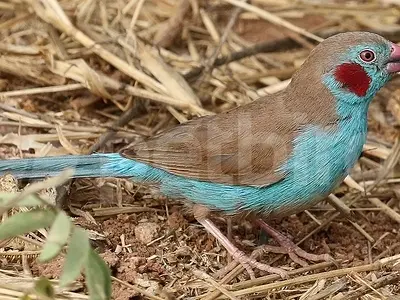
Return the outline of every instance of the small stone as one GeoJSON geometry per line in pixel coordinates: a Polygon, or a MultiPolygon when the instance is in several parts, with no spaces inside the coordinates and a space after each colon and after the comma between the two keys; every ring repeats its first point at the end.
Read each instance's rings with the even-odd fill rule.
{"type": "Polygon", "coordinates": [[[112,252],[108,250],[105,251],[105,252],[100,255],[110,268],[111,267],[116,267],[120,260],[116,253],[112,252]]]}
{"type": "Polygon", "coordinates": [[[135,235],[136,239],[144,244],[147,244],[154,240],[158,234],[160,228],[158,224],[151,222],[148,222],[144,223],[139,223],[135,228],[135,235]]]}

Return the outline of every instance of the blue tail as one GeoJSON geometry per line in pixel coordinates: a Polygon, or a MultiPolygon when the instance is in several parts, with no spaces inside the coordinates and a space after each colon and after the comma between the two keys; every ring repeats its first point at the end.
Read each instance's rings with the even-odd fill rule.
{"type": "Polygon", "coordinates": [[[10,174],[17,178],[36,179],[49,177],[58,175],[63,171],[68,168],[74,169],[73,177],[77,178],[86,177],[128,177],[134,175],[126,172],[122,169],[115,166],[130,160],[120,156],[119,154],[113,154],[72,155],[26,159],[20,159],[0,160],[0,177],[6,174],[10,174]]]}

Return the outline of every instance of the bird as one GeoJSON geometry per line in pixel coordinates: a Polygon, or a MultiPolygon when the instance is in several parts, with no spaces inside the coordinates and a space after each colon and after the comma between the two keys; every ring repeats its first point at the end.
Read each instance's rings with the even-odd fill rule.
{"type": "Polygon", "coordinates": [[[360,156],[367,137],[367,118],[369,105],[376,94],[400,69],[400,46],[375,33],[356,31],[337,34],[325,39],[315,47],[292,77],[288,86],[282,91],[261,97],[251,102],[217,114],[195,118],[128,146],[115,153],[96,153],[89,155],[72,155],[19,159],[0,160],[0,175],[10,174],[17,178],[39,179],[57,175],[67,168],[74,168],[74,178],[112,177],[127,178],[142,184],[155,184],[166,197],[180,199],[191,208],[195,218],[231,255],[253,277],[256,269],[287,276],[286,271],[259,261],[247,255],[233,244],[211,220],[210,215],[215,212],[231,216],[244,214],[253,216],[254,222],[276,240],[290,257],[297,262],[330,260],[329,254],[318,255],[306,252],[294,244],[292,240],[268,224],[269,220],[278,219],[300,212],[313,206],[323,199],[344,180],[360,156]]]}

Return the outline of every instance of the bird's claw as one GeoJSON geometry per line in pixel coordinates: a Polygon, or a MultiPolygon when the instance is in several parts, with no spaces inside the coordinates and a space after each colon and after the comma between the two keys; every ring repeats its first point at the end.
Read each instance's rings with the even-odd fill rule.
{"type": "Polygon", "coordinates": [[[243,267],[248,273],[251,279],[255,279],[255,275],[253,269],[257,269],[271,273],[277,274],[282,277],[281,278],[285,279],[289,277],[288,273],[284,270],[280,268],[276,268],[266,264],[261,263],[255,260],[254,258],[246,256],[244,252],[237,250],[236,252],[232,254],[233,259],[242,265],[243,267]]]}
{"type": "Polygon", "coordinates": [[[325,254],[319,255],[309,253],[305,251],[298,246],[290,239],[286,236],[280,232],[273,228],[262,220],[259,219],[255,221],[264,231],[275,239],[280,245],[280,247],[265,245],[263,247],[264,251],[283,254],[288,254],[291,259],[296,263],[304,267],[309,265],[305,260],[312,261],[319,261],[336,262],[329,254],[325,254]]]}
{"type": "Polygon", "coordinates": [[[284,242],[281,247],[266,245],[263,246],[263,250],[267,252],[271,252],[275,253],[286,254],[296,263],[304,267],[308,266],[306,260],[315,262],[322,261],[332,262],[335,263],[335,260],[328,254],[324,254],[318,255],[306,252],[287,238],[286,238],[284,242]]]}

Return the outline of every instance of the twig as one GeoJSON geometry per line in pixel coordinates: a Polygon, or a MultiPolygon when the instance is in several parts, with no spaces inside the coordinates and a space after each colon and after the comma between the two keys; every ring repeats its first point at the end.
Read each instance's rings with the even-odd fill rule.
{"type": "MultiPolygon", "coordinates": [[[[382,211],[386,214],[392,219],[397,222],[400,223],[400,214],[398,213],[386,204],[381,201],[380,199],[373,197],[368,197],[370,193],[370,191],[374,189],[377,185],[377,181],[375,181],[370,187],[369,185],[367,189],[365,189],[360,185],[357,182],[353,181],[348,177],[347,180],[348,185],[353,187],[354,188],[367,195],[368,200],[373,204],[378,207],[382,209],[382,211]]],[[[378,176],[377,180],[380,180],[378,179],[383,177],[379,177],[378,176]]]]}
{"type": "MultiPolygon", "coordinates": [[[[346,217],[353,226],[354,227],[365,237],[368,241],[373,242],[375,241],[373,237],[368,233],[357,223],[356,223],[349,207],[342,201],[333,194],[330,194],[327,199],[330,204],[337,210],[346,217]]],[[[323,224],[318,224],[321,225],[323,224]]]]}
{"type": "Polygon", "coordinates": [[[357,223],[353,221],[349,220],[349,221],[353,226],[354,227],[370,242],[372,243],[375,242],[375,239],[367,232],[357,223]]]}
{"type": "Polygon", "coordinates": [[[164,299],[157,296],[155,296],[146,290],[140,288],[135,285],[130,284],[113,276],[112,275],[112,280],[121,284],[135,291],[136,292],[141,294],[153,300],[164,300],[164,299]]]}
{"type": "Polygon", "coordinates": [[[207,274],[199,270],[193,270],[194,275],[199,278],[209,283],[223,294],[229,299],[233,300],[237,300],[238,298],[233,295],[221,285],[214,280],[207,274]]]}
{"type": "MultiPolygon", "coordinates": [[[[250,287],[257,285],[263,284],[276,281],[281,279],[280,275],[275,274],[271,274],[266,276],[260,277],[255,279],[242,282],[236,283],[232,285],[232,289],[238,289],[250,287]]],[[[291,276],[320,269],[324,269],[333,265],[333,262],[323,262],[320,263],[296,269],[288,272],[289,275],[291,276]]],[[[222,279],[219,284],[227,283],[231,281],[232,277],[236,277],[237,271],[244,268],[240,265],[239,265],[222,279]]],[[[211,300],[215,299],[220,295],[220,291],[215,290],[210,292],[201,299],[204,300],[211,300]]]]}
{"type": "MultiPolygon", "coordinates": [[[[129,27],[129,32],[131,32],[133,32],[138,18],[141,10],[143,6],[145,0],[139,0],[136,5],[136,7],[133,14],[129,27]]],[[[128,37],[129,35],[129,33],[128,32],[128,37]]]]}
{"type": "Polygon", "coordinates": [[[157,212],[161,212],[164,210],[154,208],[146,207],[112,207],[108,208],[93,208],[93,213],[95,217],[100,217],[116,215],[123,214],[139,213],[144,212],[151,212],[155,213],[157,212]]]}
{"type": "Polygon", "coordinates": [[[378,279],[374,282],[370,284],[369,288],[368,286],[362,286],[357,289],[353,291],[351,291],[343,295],[339,298],[334,298],[338,300],[341,299],[351,300],[356,299],[360,299],[360,298],[371,290],[370,288],[371,287],[374,289],[378,289],[393,283],[399,282],[400,278],[400,272],[396,272],[382,277],[378,279]]]}
{"type": "Polygon", "coordinates": [[[39,117],[34,114],[27,112],[24,110],[13,107],[3,103],[0,103],[0,109],[2,109],[9,112],[16,113],[20,115],[35,119],[39,119],[37,118],[39,117]]]}
{"type": "MultiPolygon", "coordinates": [[[[206,61],[205,66],[205,74],[208,74],[212,68],[220,52],[222,47],[226,41],[230,32],[236,21],[243,9],[240,7],[236,7],[231,16],[224,30],[222,37],[221,37],[217,47],[214,51],[210,58],[206,61]]],[[[246,2],[246,0],[243,1],[246,2]]]]}
{"type": "Polygon", "coordinates": [[[375,261],[380,259],[384,257],[389,253],[395,250],[395,249],[400,247],[400,242],[398,242],[390,246],[379,254],[374,260],[375,261]]]}
{"type": "MultiPolygon", "coordinates": [[[[258,43],[251,47],[245,48],[244,49],[216,59],[212,66],[213,68],[221,66],[225,64],[245,58],[251,56],[261,53],[272,52],[276,51],[282,48],[290,48],[299,47],[299,45],[290,38],[284,38],[277,40],[269,41],[258,43]]],[[[206,66],[200,66],[195,68],[183,75],[187,80],[192,80],[201,74],[206,66]]]]}
{"type": "Polygon", "coordinates": [[[327,199],[328,203],[334,207],[334,208],[340,212],[345,216],[349,218],[352,218],[351,214],[351,210],[346,204],[333,194],[330,194],[327,199]]]}
{"type": "Polygon", "coordinates": [[[181,31],[183,27],[182,24],[185,16],[188,12],[190,8],[190,0],[181,0],[177,3],[177,7],[175,13],[166,21],[164,26],[160,27],[159,31],[155,34],[154,39],[154,45],[160,47],[166,48],[170,46],[181,31]]]}
{"type": "MultiPolygon", "coordinates": [[[[123,91],[130,95],[142,98],[148,99],[179,108],[183,110],[188,110],[194,114],[199,115],[213,114],[197,105],[168,96],[160,94],[140,88],[125,84],[112,78],[97,72],[95,73],[102,85],[106,88],[119,91],[123,91]]],[[[83,63],[77,63],[73,64],[69,62],[55,61],[52,70],[55,73],[75,80],[82,83],[89,89],[91,88],[86,85],[87,78],[85,78],[85,74],[82,70],[83,63]]]]}
{"type": "Polygon", "coordinates": [[[36,88],[27,89],[10,91],[4,92],[0,92],[0,98],[5,97],[7,97],[29,95],[48,93],[52,93],[59,92],[77,90],[86,88],[86,87],[79,83],[77,84],[69,84],[65,85],[55,86],[36,88]]]}
{"type": "MultiPolygon", "coordinates": [[[[277,39],[275,40],[258,43],[250,47],[244,48],[244,49],[216,59],[212,67],[215,68],[223,65],[235,61],[251,56],[261,53],[273,52],[283,48],[288,49],[298,48],[302,45],[300,45],[292,39],[288,37],[288,38],[277,39]]],[[[192,80],[201,74],[204,70],[204,66],[199,66],[184,74],[184,77],[189,80],[192,80]]],[[[320,35],[326,38],[332,35],[341,32],[337,30],[333,30],[327,31],[325,30],[318,33],[320,35]]]]}
{"type": "Polygon", "coordinates": [[[377,270],[381,269],[385,265],[387,265],[395,261],[400,260],[400,254],[392,257],[384,259],[372,264],[368,264],[354,267],[346,268],[324,272],[321,273],[302,276],[291,279],[286,280],[258,286],[254,286],[249,288],[238,290],[232,293],[236,296],[242,296],[250,294],[257,293],[267,292],[268,290],[280,288],[286,286],[295,285],[322,279],[326,279],[346,275],[353,272],[365,272],[377,270]]]}
{"type": "MultiPolygon", "coordinates": [[[[130,134],[134,134],[136,132],[131,129],[127,129],[119,127],[120,128],[116,127],[104,125],[99,125],[99,127],[95,127],[79,126],[79,127],[71,125],[62,125],[62,129],[69,131],[75,132],[98,133],[103,133],[109,130],[126,132],[130,134]]],[[[54,129],[56,125],[50,124],[38,124],[20,123],[12,121],[0,121],[0,126],[6,126],[19,127],[17,126],[34,128],[49,129],[54,129]]]]}
{"type": "MultiPolygon", "coordinates": [[[[114,122],[113,121],[112,127],[122,127],[126,125],[136,116],[138,112],[137,105],[132,105],[132,107],[127,110],[114,122]]],[[[109,140],[115,135],[116,131],[115,130],[111,130],[100,136],[100,137],[94,145],[92,145],[88,151],[89,155],[95,152],[105,145],[108,140],[109,140]]]]}
{"type": "Polygon", "coordinates": [[[254,13],[264,19],[272,23],[286,28],[292,31],[302,35],[318,42],[322,42],[323,38],[311,33],[304,29],[294,25],[291,23],[267,11],[250,4],[236,0],[222,0],[224,1],[241,8],[254,13]]]}
{"type": "Polygon", "coordinates": [[[324,289],[320,291],[316,294],[302,299],[312,300],[327,299],[331,298],[329,296],[333,295],[333,294],[338,292],[346,288],[346,278],[343,278],[338,281],[328,286],[324,289]]]}

